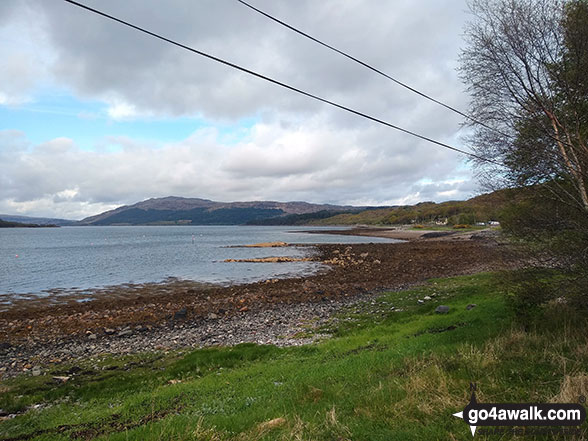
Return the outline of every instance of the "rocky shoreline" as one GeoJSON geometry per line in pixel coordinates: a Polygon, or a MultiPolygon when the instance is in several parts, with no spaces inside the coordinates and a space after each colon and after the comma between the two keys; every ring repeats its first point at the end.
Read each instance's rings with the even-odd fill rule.
{"type": "Polygon", "coordinates": [[[389,244],[318,245],[311,258],[331,268],[313,276],[284,279],[271,279],[261,282],[223,287],[180,281],[136,287],[124,286],[116,287],[89,302],[41,303],[0,313],[0,374],[5,377],[24,372],[38,373],[49,365],[105,353],[118,354],[252,342],[261,344],[298,345],[313,342],[322,335],[308,331],[322,325],[341,308],[371,298],[384,290],[397,290],[423,282],[429,278],[466,274],[495,269],[504,266],[501,246],[491,238],[473,240],[443,241],[426,240],[389,244]]]}
{"type": "Polygon", "coordinates": [[[175,320],[161,327],[145,326],[106,328],[106,332],[99,336],[90,332],[83,338],[77,337],[56,339],[52,342],[31,340],[28,344],[9,345],[0,343],[0,353],[2,357],[0,364],[0,373],[3,378],[12,377],[21,373],[39,375],[52,365],[109,354],[118,355],[133,353],[152,352],[215,346],[231,346],[244,343],[269,344],[279,346],[297,346],[312,343],[329,337],[329,335],[318,331],[341,309],[373,298],[378,294],[364,294],[350,298],[331,300],[310,304],[279,304],[272,308],[226,317],[211,313],[206,317],[188,321],[175,320]]]}

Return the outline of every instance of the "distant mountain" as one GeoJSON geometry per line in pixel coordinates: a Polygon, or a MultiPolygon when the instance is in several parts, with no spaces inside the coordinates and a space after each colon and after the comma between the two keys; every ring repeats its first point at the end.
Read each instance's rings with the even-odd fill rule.
{"type": "Polygon", "coordinates": [[[289,215],[304,215],[323,211],[334,212],[346,212],[358,209],[354,207],[323,204],[313,204],[305,202],[281,202],[269,201],[247,202],[217,202],[209,200],[196,198],[171,197],[153,198],[132,205],[124,206],[81,220],[76,224],[81,225],[178,225],[186,224],[199,225],[236,225],[254,223],[273,218],[278,218],[289,215]]]}
{"type": "Polygon", "coordinates": [[[5,221],[1,219],[0,220],[0,228],[44,228],[55,227],[57,228],[59,226],[52,224],[42,224],[44,225],[37,224],[25,223],[13,222],[5,221]]]}
{"type": "Polygon", "coordinates": [[[501,212],[508,201],[519,198],[526,193],[520,189],[511,189],[480,195],[466,201],[422,202],[414,205],[378,207],[369,207],[343,206],[302,202],[253,201],[247,202],[218,202],[206,199],[174,197],[154,198],[139,202],[135,204],[122,206],[76,222],[62,219],[42,218],[0,214],[0,219],[9,222],[17,222],[30,224],[67,226],[72,225],[82,226],[89,225],[281,225],[377,225],[447,223],[452,224],[470,224],[499,219],[501,212]]]}
{"type": "Polygon", "coordinates": [[[70,226],[75,224],[76,221],[54,218],[32,217],[17,215],[0,214],[0,219],[6,222],[15,223],[30,224],[34,224],[42,226],[45,225],[70,226]]]}

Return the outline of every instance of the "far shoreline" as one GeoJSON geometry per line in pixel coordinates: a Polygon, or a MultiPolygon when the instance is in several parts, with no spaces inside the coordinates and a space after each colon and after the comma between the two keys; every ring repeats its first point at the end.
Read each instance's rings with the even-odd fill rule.
{"type": "Polygon", "coordinates": [[[493,235],[495,230],[491,228],[469,229],[464,231],[459,229],[445,229],[441,230],[435,229],[412,229],[408,226],[351,226],[346,229],[336,230],[311,230],[303,232],[311,234],[322,234],[343,235],[392,239],[403,241],[430,240],[468,240],[481,235],[493,235]]]}
{"type": "MultiPolygon", "coordinates": [[[[265,324],[254,318],[261,314],[275,322],[286,307],[290,312],[303,311],[303,320],[312,320],[315,309],[330,304],[332,313],[341,305],[384,292],[400,290],[423,283],[432,278],[447,277],[495,270],[504,267],[502,247],[491,237],[453,239],[453,235],[442,240],[418,239],[392,243],[317,244],[312,259],[328,268],[314,275],[223,286],[201,284],[197,282],[181,281],[140,286],[114,286],[97,298],[84,302],[53,303],[49,300],[45,302],[22,302],[21,307],[0,313],[0,360],[0,367],[14,373],[21,371],[32,359],[45,359],[38,355],[65,351],[60,359],[85,356],[102,351],[117,353],[139,352],[156,349],[164,340],[168,348],[246,342],[261,343],[269,341],[280,342],[280,335],[268,336],[265,324]],[[171,338],[179,332],[190,336],[190,340],[171,338]]],[[[55,356],[47,355],[45,362],[49,363],[55,356]]]]}

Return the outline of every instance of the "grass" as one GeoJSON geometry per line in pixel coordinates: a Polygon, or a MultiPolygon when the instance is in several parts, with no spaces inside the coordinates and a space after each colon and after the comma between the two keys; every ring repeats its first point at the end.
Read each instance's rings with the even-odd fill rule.
{"type": "MultiPolygon", "coordinates": [[[[22,414],[0,423],[0,440],[67,440],[72,439],[125,440],[422,440],[471,440],[468,426],[451,414],[462,410],[468,401],[470,381],[477,383],[480,402],[575,402],[580,394],[588,395],[588,335],[586,322],[558,311],[543,324],[526,331],[517,326],[500,287],[491,273],[472,276],[435,280],[414,290],[388,293],[371,302],[351,307],[323,329],[334,337],[320,344],[289,348],[245,344],[230,348],[211,348],[192,351],[113,357],[107,355],[78,363],[79,372],[64,384],[56,384],[51,377],[71,371],[72,366],[59,366],[55,372],[38,377],[21,377],[0,383],[0,409],[22,414]],[[433,313],[439,303],[452,307],[446,316],[433,313]],[[429,294],[433,299],[420,306],[416,301],[429,294]],[[478,305],[469,311],[465,308],[470,303],[478,305]]],[[[514,437],[477,436],[478,439],[518,439],[514,437]]]]}

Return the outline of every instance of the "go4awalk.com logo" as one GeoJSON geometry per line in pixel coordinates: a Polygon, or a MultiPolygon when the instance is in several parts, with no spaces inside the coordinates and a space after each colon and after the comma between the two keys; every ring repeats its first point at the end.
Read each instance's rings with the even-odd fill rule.
{"type": "Polygon", "coordinates": [[[476,386],[473,382],[470,386],[472,393],[470,401],[463,411],[453,414],[455,417],[462,418],[470,427],[473,437],[478,427],[493,427],[493,429],[485,429],[483,434],[502,434],[509,432],[521,435],[529,434],[530,435],[564,433],[580,433],[579,427],[586,419],[586,410],[583,404],[586,400],[583,396],[579,397],[579,403],[529,403],[517,404],[495,403],[478,403],[475,396],[476,386]],[[532,431],[526,428],[530,426],[536,426],[532,431]]]}

